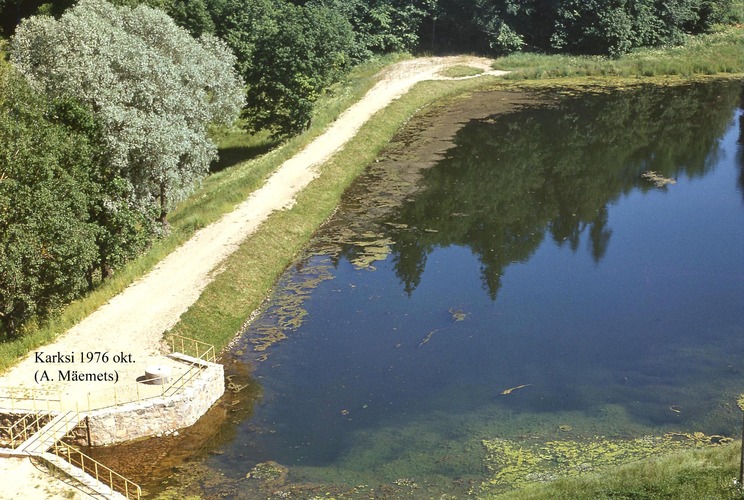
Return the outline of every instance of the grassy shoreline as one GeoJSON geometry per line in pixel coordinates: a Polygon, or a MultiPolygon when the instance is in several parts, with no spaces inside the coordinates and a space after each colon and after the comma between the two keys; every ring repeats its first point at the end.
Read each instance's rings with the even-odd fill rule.
{"type": "MultiPolygon", "coordinates": [[[[381,70],[395,62],[411,56],[404,54],[394,54],[373,60],[354,69],[344,82],[334,86],[322,100],[309,130],[258,156],[245,158],[230,168],[226,168],[207,177],[199,188],[169,215],[170,233],[165,237],[155,242],[147,252],[115,272],[114,276],[84,297],[71,303],[54,316],[41,323],[32,321],[25,325],[18,338],[0,343],[0,372],[7,370],[32,350],[47,344],[82,320],[138,279],[145,275],[170,253],[188,240],[199,229],[217,220],[247,198],[252,192],[261,187],[270,174],[286,160],[293,156],[323,132],[342,112],[360,99],[379,79],[381,70]]],[[[266,136],[250,137],[236,130],[228,130],[215,134],[222,147],[226,144],[250,155],[268,149],[266,136]]]]}
{"type": "MultiPolygon", "coordinates": [[[[259,310],[278,278],[294,260],[315,231],[334,211],[343,192],[412,116],[427,107],[440,105],[479,90],[586,89],[644,84],[679,84],[695,79],[726,78],[744,79],[744,28],[732,27],[690,46],[636,52],[618,60],[585,58],[575,63],[563,56],[516,56],[495,61],[498,68],[514,70],[508,81],[489,76],[469,80],[420,83],[365,124],[354,139],[322,167],[322,174],[301,193],[292,209],[275,213],[222,264],[221,271],[171,331],[214,344],[219,351],[230,343],[248,319],[259,310]],[[722,47],[741,62],[734,65],[726,64],[723,69],[690,63],[722,47]],[[633,62],[653,54],[657,60],[652,71],[633,62]],[[556,69],[568,65],[574,68],[567,71],[556,69]]],[[[193,196],[173,213],[171,219],[172,234],[156,243],[148,254],[130,264],[104,286],[66,308],[64,312],[41,327],[31,325],[22,339],[0,344],[0,370],[6,369],[31,350],[51,341],[147,272],[200,228],[218,219],[260,186],[271,172],[321,133],[341,111],[357,101],[375,82],[375,73],[402,56],[377,61],[357,70],[318,111],[311,130],[260,156],[237,164],[210,176],[193,196]]],[[[738,446],[728,446],[718,449],[688,451],[621,467],[602,477],[589,475],[578,479],[560,480],[548,485],[537,485],[509,494],[504,498],[683,498],[693,490],[696,498],[744,498],[730,483],[738,466],[738,446]]],[[[244,151],[259,151],[263,146],[260,142],[239,144],[244,151]]]]}
{"type": "MultiPolygon", "coordinates": [[[[448,100],[481,90],[543,90],[547,89],[594,90],[604,87],[613,88],[642,84],[660,84],[671,85],[710,79],[744,79],[744,28],[729,27],[686,46],[666,49],[669,58],[665,59],[659,55],[665,52],[660,49],[643,49],[618,60],[590,58],[593,62],[593,71],[570,73],[557,79],[542,73],[531,76],[516,67],[510,79],[487,77],[457,81],[422,82],[372,118],[346,146],[322,167],[322,175],[301,193],[292,210],[275,213],[223,264],[223,271],[206,289],[200,298],[182,317],[172,332],[214,344],[220,350],[228,344],[263,303],[278,278],[293,261],[315,231],[334,211],[343,192],[405,124],[409,119],[426,107],[446,104],[448,100]],[[726,53],[737,52],[740,62],[738,67],[725,66],[726,71],[712,72],[705,66],[695,66],[702,70],[687,74],[688,58],[698,60],[702,46],[709,55],[709,49],[726,47],[726,53]],[[666,61],[652,76],[607,72],[602,67],[632,66],[641,53],[645,58],[653,50],[657,59],[666,61]]],[[[542,61],[553,58],[559,65],[565,56],[537,56],[542,61]]],[[[493,66],[511,68],[503,65],[504,59],[497,59],[493,66]]],[[[459,74],[467,70],[458,66],[454,69],[459,74]]]]}
{"type": "Polygon", "coordinates": [[[419,83],[404,96],[396,100],[366,123],[349,143],[322,167],[321,175],[301,192],[293,209],[273,213],[268,220],[241,244],[240,248],[223,263],[223,272],[208,285],[200,298],[183,316],[172,332],[213,344],[220,350],[230,342],[249,318],[259,308],[279,277],[292,262],[310,239],[315,230],[334,212],[345,189],[357,178],[408,120],[424,108],[478,90],[498,87],[499,81],[494,77],[459,81],[433,81],[419,83]]]}

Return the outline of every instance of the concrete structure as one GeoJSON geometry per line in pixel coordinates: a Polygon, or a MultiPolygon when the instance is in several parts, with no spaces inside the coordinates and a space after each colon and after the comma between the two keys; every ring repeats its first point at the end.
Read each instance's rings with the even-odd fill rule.
{"type": "Polygon", "coordinates": [[[201,369],[201,373],[184,386],[175,394],[152,398],[86,413],[88,436],[78,436],[84,439],[90,438],[90,445],[97,446],[114,444],[146,437],[150,437],[191,426],[223,395],[225,389],[223,365],[215,363],[209,363],[201,369]]]}

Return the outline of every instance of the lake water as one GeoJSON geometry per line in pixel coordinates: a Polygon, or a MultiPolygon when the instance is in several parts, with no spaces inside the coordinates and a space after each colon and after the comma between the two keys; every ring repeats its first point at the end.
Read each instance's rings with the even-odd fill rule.
{"type": "MultiPolygon", "coordinates": [[[[248,328],[227,358],[232,381],[249,387],[229,397],[219,437],[201,450],[198,481],[176,473],[170,480],[204,494],[246,498],[269,492],[309,498],[330,491],[346,497],[460,495],[509,488],[509,483],[485,485],[509,463],[495,456],[488,440],[536,450],[551,442],[588,443],[602,438],[627,443],[677,433],[737,436],[742,416],[734,401],[744,390],[744,116],[740,83],[661,88],[643,87],[592,93],[545,93],[507,113],[489,116],[477,94],[469,104],[478,119],[462,120],[454,136],[418,149],[422,136],[447,114],[435,111],[414,122],[349,191],[338,213],[318,234],[300,261],[285,273],[268,308],[248,328]],[[244,478],[255,465],[271,460],[286,468],[264,482],[244,478]]],[[[581,466],[591,469],[591,456],[581,466]]]]}

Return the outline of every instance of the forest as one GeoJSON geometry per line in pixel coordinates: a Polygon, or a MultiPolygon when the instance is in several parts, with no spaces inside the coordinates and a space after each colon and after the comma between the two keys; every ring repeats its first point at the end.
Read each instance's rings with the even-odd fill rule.
{"type": "Polygon", "coordinates": [[[706,33],[719,24],[737,22],[732,0],[131,0],[65,0],[50,3],[36,0],[0,0],[1,35],[0,86],[0,339],[16,338],[31,319],[43,319],[69,302],[89,292],[168,231],[168,213],[195,190],[217,157],[217,148],[209,131],[238,122],[249,133],[265,132],[282,141],[308,128],[317,99],[355,65],[387,52],[442,53],[470,52],[493,56],[518,52],[588,54],[617,57],[639,47],[683,44],[689,35],[706,33]]]}

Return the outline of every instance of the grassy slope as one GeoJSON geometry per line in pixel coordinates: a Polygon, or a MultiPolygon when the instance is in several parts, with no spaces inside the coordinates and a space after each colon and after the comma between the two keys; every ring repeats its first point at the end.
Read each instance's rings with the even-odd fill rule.
{"type": "Polygon", "coordinates": [[[317,227],[329,217],[337,205],[344,190],[364,169],[407,121],[422,108],[450,96],[459,95],[474,89],[495,85],[497,81],[493,76],[479,80],[468,80],[456,82],[426,82],[418,85],[406,95],[394,102],[365,125],[344,149],[323,166],[322,174],[302,192],[291,210],[276,212],[224,263],[224,271],[208,286],[200,298],[181,319],[174,332],[210,343],[222,348],[233,338],[246,320],[260,305],[281,273],[291,264],[317,227]]]}
{"type": "MultiPolygon", "coordinates": [[[[313,231],[331,214],[344,190],[414,113],[447,97],[491,87],[528,88],[542,88],[546,86],[567,85],[576,87],[601,84],[613,86],[645,82],[677,81],[692,76],[741,77],[744,72],[744,28],[731,27],[693,41],[684,47],[638,51],[616,60],[604,58],[570,58],[586,61],[575,66],[585,68],[585,62],[591,60],[592,70],[570,70],[560,81],[544,78],[548,73],[535,68],[560,67],[568,59],[564,56],[519,55],[496,60],[495,67],[515,69],[514,79],[507,82],[489,78],[451,82],[428,82],[417,86],[405,96],[392,104],[382,113],[378,113],[360,132],[345,149],[324,166],[323,175],[308,187],[292,210],[275,214],[225,264],[227,272],[220,275],[174,329],[178,333],[203,340],[221,348],[229,342],[247,319],[260,305],[279,276],[309,239],[313,231]],[[657,70],[650,76],[637,75],[630,71],[614,71],[619,67],[633,67],[639,59],[649,60],[653,55],[657,70]],[[730,54],[724,59],[739,62],[737,66],[724,64],[719,72],[696,62],[712,58],[711,54],[730,54]],[[687,73],[692,64],[698,69],[687,73]]],[[[243,167],[239,166],[224,175],[237,175],[243,167]]],[[[456,67],[458,75],[462,68],[456,67]]]]}
{"type": "Polygon", "coordinates": [[[548,55],[523,53],[497,59],[493,65],[498,68],[515,71],[506,78],[523,80],[571,77],[621,77],[639,79],[650,77],[678,76],[687,77],[701,75],[744,74],[744,27],[726,26],[713,33],[690,38],[685,46],[638,49],[617,59],[599,56],[548,55]]]}

